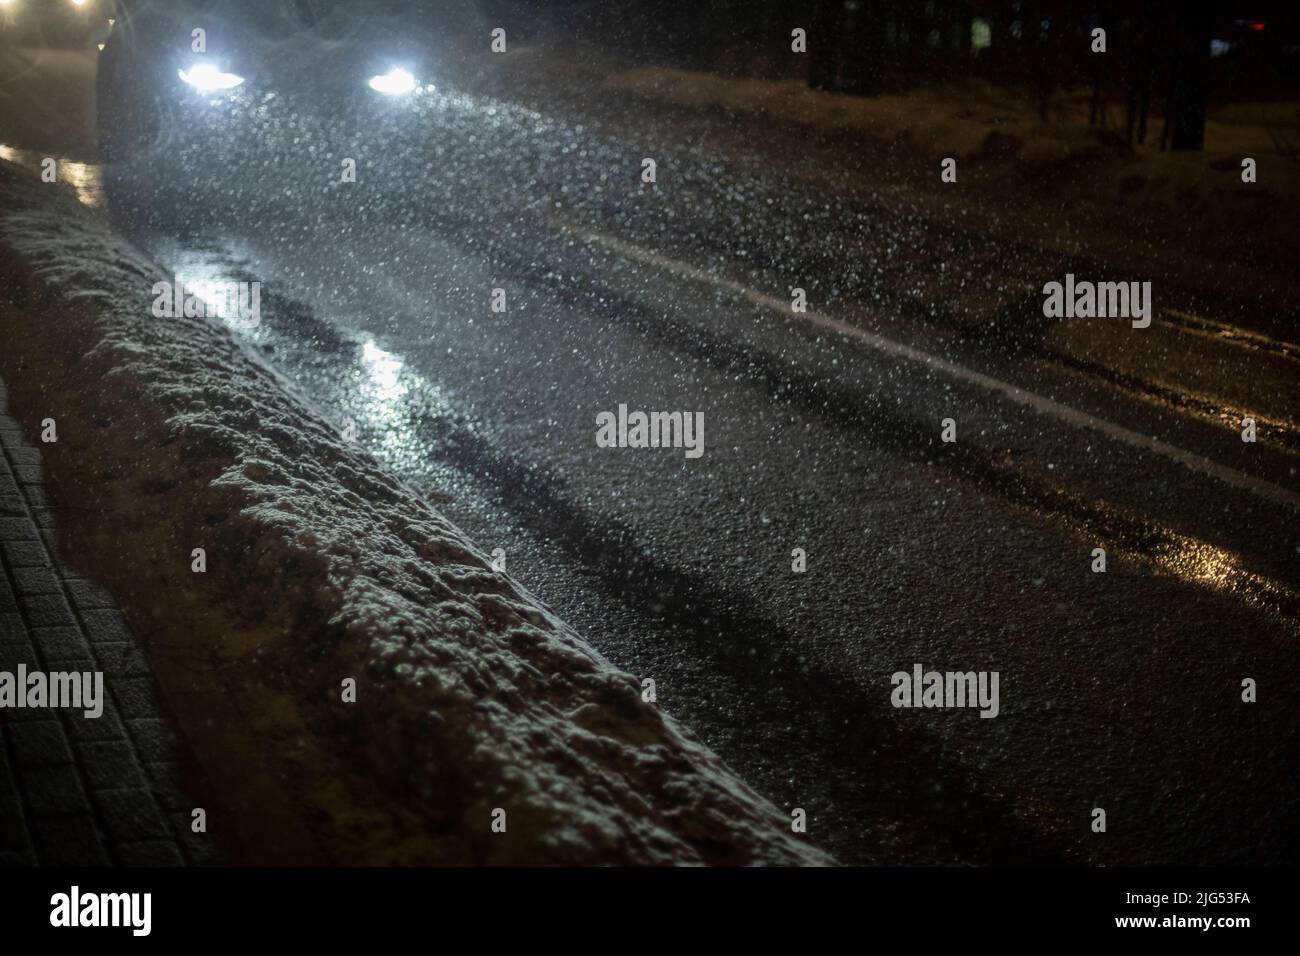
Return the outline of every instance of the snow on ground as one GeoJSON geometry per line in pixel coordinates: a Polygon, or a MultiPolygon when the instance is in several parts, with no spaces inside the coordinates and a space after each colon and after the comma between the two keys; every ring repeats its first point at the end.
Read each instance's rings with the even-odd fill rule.
{"type": "Polygon", "coordinates": [[[12,252],[5,264],[11,300],[0,366],[32,428],[44,409],[58,408],[60,443],[50,468],[79,506],[67,512],[79,545],[104,565],[101,573],[159,647],[184,644],[191,658],[216,668],[254,733],[246,753],[213,760],[260,759],[274,767],[281,785],[309,806],[310,828],[338,861],[441,863],[830,863],[791,831],[789,818],[751,791],[710,752],[642,696],[640,681],[613,668],[431,508],[358,452],[213,319],[152,317],[153,283],[169,279],[71,195],[0,162],[0,239],[12,252]],[[190,573],[191,549],[205,547],[208,571],[202,579],[190,573]],[[340,686],[347,676],[357,680],[357,703],[341,703],[340,686]],[[495,807],[507,810],[507,833],[489,829],[495,807]],[[301,755],[322,753],[337,782],[301,755]]]}
{"type": "Polygon", "coordinates": [[[963,221],[1045,247],[1057,246],[1195,286],[1200,276],[1213,275],[1215,290],[1229,289],[1242,299],[1275,296],[1285,309],[1300,299],[1300,264],[1292,237],[1300,226],[1300,165],[1284,148],[1300,140],[1300,102],[1236,103],[1211,108],[1203,152],[1160,151],[1161,116],[1151,115],[1146,144],[1132,149],[1123,142],[1123,104],[1108,103],[1106,128],[1089,126],[1090,90],[1058,90],[1043,119],[1027,92],[972,79],[870,98],[811,90],[804,81],[732,77],[664,67],[625,69],[592,57],[573,58],[542,48],[512,60],[517,69],[600,90],[599,101],[624,100],[718,116],[747,129],[756,149],[775,130],[796,130],[809,141],[804,151],[842,166],[852,183],[879,196],[904,196],[944,217],[959,210],[963,221]],[[944,156],[958,159],[958,184],[941,184],[938,164],[944,156]],[[1241,162],[1247,156],[1257,161],[1257,182],[1243,184],[1241,162]]]}

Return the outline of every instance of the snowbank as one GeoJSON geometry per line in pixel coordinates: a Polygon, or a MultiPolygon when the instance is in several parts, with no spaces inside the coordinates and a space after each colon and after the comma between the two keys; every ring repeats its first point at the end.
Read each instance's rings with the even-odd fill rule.
{"type": "MultiPolygon", "coordinates": [[[[221,327],[207,319],[153,319],[151,287],[167,277],[61,188],[48,187],[0,162],[0,243],[6,245],[3,372],[28,427],[57,412],[59,445],[46,447],[50,469],[69,506],[64,534],[120,598],[137,632],[146,635],[165,690],[208,772],[229,787],[255,779],[287,796],[312,844],[310,858],[349,863],[538,864],[820,864],[832,862],[790,830],[790,818],[759,797],[672,719],[642,699],[640,682],[608,664],[425,503],[340,439],[337,432],[221,327]],[[206,574],[191,573],[191,550],[206,549],[206,574]],[[356,703],[342,702],[345,678],[356,679],[356,703]],[[506,810],[506,833],[490,828],[496,808],[506,810]]],[[[288,849],[275,859],[301,863],[304,855],[288,849]]]]}

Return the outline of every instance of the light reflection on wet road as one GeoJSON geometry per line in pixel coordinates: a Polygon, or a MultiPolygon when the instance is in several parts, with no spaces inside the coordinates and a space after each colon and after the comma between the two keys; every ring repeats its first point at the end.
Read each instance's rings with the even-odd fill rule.
{"type": "MultiPolygon", "coordinates": [[[[88,207],[103,209],[105,202],[101,168],[97,165],[74,161],[60,157],[47,157],[54,159],[56,181],[68,183],[75,191],[78,199],[88,207]]],[[[43,172],[46,156],[35,152],[0,144],[0,159],[18,164],[39,173],[43,172]]]]}

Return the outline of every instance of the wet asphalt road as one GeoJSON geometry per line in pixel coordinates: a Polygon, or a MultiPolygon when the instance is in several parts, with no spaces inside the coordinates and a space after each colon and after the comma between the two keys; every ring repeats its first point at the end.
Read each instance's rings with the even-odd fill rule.
{"type": "Polygon", "coordinates": [[[484,93],[420,91],[380,141],[274,102],[230,107],[257,111],[262,142],[279,144],[272,164],[250,150],[218,172],[181,163],[209,193],[217,181],[230,207],[214,217],[183,182],[154,181],[146,199],[114,202],[115,214],[165,266],[190,278],[263,282],[261,324],[234,329],[311,401],[427,497],[614,663],[655,681],[659,700],[780,807],[807,809],[810,837],[846,862],[1244,862],[1300,859],[1300,716],[1294,708],[1300,612],[1296,402],[1300,352],[1258,315],[1164,307],[1149,330],[1106,319],[1055,330],[1016,303],[1080,263],[768,174],[714,149],[685,116],[678,141],[628,142],[484,93]],[[981,720],[975,710],[893,709],[890,674],[925,668],[1000,672],[1000,715],[981,720]],[[618,408],[704,413],[704,450],[597,448],[596,415],[618,408]],[[1244,409],[1260,417],[1260,442],[1243,444],[1236,425],[1244,409]],[[340,156],[358,159],[358,182],[335,183],[340,156]],[[657,157],[658,183],[640,182],[641,159],[657,157]],[[970,318],[1005,302],[1000,326],[970,318]],[[1259,702],[1240,701],[1244,677],[1258,681],[1259,702]],[[808,313],[790,310],[794,286],[807,290],[808,313]],[[942,419],[955,420],[957,442],[940,442],[942,419]],[[1107,833],[1091,832],[1096,807],[1106,809],[1107,833]],[[1107,549],[1107,572],[1091,571],[1096,547],[1107,549]],[[807,552],[807,571],[791,571],[794,548],[807,552]],[[490,309],[496,288],[505,289],[506,312],[490,309]]]}

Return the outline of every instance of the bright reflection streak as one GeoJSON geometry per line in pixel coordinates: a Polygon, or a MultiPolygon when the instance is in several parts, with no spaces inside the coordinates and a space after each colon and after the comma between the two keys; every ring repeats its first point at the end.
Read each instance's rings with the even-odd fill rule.
{"type": "MultiPolygon", "coordinates": [[[[55,174],[57,182],[65,182],[72,186],[79,201],[88,207],[100,209],[104,204],[102,177],[100,168],[94,165],[56,158],[55,174]]],[[[0,160],[13,162],[41,173],[45,157],[39,153],[0,144],[0,160]]]]}
{"type": "Polygon", "coordinates": [[[416,85],[414,77],[407,71],[400,69],[393,69],[389,73],[371,78],[369,82],[370,88],[384,94],[391,95],[400,95],[408,93],[415,89],[416,85]]]}
{"type": "Polygon", "coordinates": [[[399,381],[404,362],[396,356],[376,346],[372,339],[364,344],[362,357],[366,368],[373,397],[381,403],[392,403],[406,394],[406,387],[399,381]]]}
{"type": "Polygon", "coordinates": [[[59,178],[68,182],[76,192],[78,199],[86,206],[97,208],[103,206],[103,185],[99,167],[82,163],[60,160],[56,167],[59,178]]]}
{"type": "Polygon", "coordinates": [[[185,294],[205,303],[204,314],[220,322],[246,340],[259,343],[265,340],[260,314],[254,318],[241,315],[239,308],[219,308],[223,303],[230,305],[229,290],[236,288],[240,283],[250,281],[241,268],[227,257],[210,253],[204,250],[172,245],[160,240],[158,247],[158,255],[171,272],[166,281],[173,282],[178,275],[184,284],[185,294]]]}
{"type": "Polygon", "coordinates": [[[382,459],[399,462],[410,457],[413,449],[418,448],[411,411],[409,407],[411,396],[403,359],[379,347],[370,339],[363,344],[361,358],[360,406],[358,418],[366,422],[367,430],[373,437],[373,449],[382,459]]]}
{"type": "Polygon", "coordinates": [[[1231,589],[1245,573],[1235,558],[1229,553],[1210,545],[1189,540],[1172,547],[1165,548],[1158,552],[1161,563],[1169,570],[1189,580],[1205,582],[1221,589],[1231,589]]]}
{"type": "Polygon", "coordinates": [[[1172,540],[1154,548],[1151,556],[1159,568],[1184,580],[1200,584],[1233,595],[1247,604],[1273,613],[1292,625],[1298,624],[1293,615],[1300,604],[1300,595],[1284,584],[1244,568],[1239,559],[1231,553],[1215,546],[1180,535],[1173,535],[1172,540]]]}

